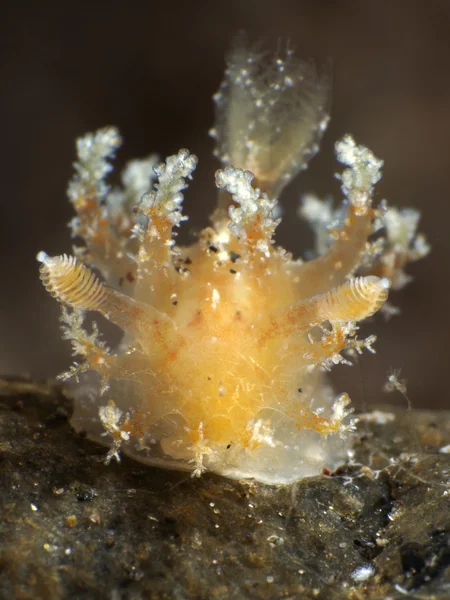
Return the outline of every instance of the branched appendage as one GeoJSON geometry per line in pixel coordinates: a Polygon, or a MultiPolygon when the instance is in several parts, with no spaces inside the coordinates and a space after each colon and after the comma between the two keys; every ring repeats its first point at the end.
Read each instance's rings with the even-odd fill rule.
{"type": "Polygon", "coordinates": [[[205,438],[203,422],[200,422],[197,429],[193,430],[188,430],[190,439],[192,443],[191,447],[193,454],[193,458],[189,461],[193,466],[192,477],[199,477],[208,469],[205,463],[205,459],[213,457],[214,453],[208,442],[208,439],[205,438]]]}
{"type": "Polygon", "coordinates": [[[252,421],[248,424],[245,439],[245,443],[252,451],[260,446],[266,446],[274,448],[281,443],[275,439],[273,428],[269,420],[258,419],[257,421],[252,421]]]}
{"type": "Polygon", "coordinates": [[[237,206],[231,205],[229,209],[230,222],[229,227],[232,233],[238,238],[242,252],[252,255],[260,252],[264,257],[269,258],[272,250],[273,236],[278,221],[273,218],[273,211],[277,204],[275,200],[270,200],[266,194],[252,187],[253,175],[250,171],[244,171],[230,166],[216,172],[216,184],[219,189],[226,189],[231,195],[237,206]]]}
{"type": "Polygon", "coordinates": [[[174,229],[189,218],[182,215],[183,190],[187,187],[186,180],[190,180],[197,164],[197,157],[190,154],[188,150],[183,149],[175,156],[169,157],[166,162],[155,167],[155,173],[158,181],[155,185],[155,189],[144,195],[137,207],[138,214],[145,216],[146,221],[145,225],[136,225],[134,232],[139,242],[139,250],[136,255],[137,271],[136,297],[142,297],[149,301],[156,289],[158,294],[165,293],[171,295],[178,274],[174,270],[174,261],[179,255],[179,251],[175,248],[174,229]]]}
{"type": "Polygon", "coordinates": [[[351,401],[349,395],[345,393],[339,396],[334,402],[332,408],[331,423],[343,436],[346,432],[350,432],[355,430],[358,419],[353,417],[347,424],[346,421],[347,417],[353,413],[353,408],[349,408],[351,401]]]}
{"type": "Polygon", "coordinates": [[[328,371],[336,364],[345,364],[350,365],[354,364],[346,358],[343,353],[350,358],[354,358],[356,354],[361,354],[364,349],[368,350],[371,353],[376,353],[372,346],[376,340],[376,336],[368,336],[365,340],[360,340],[354,336],[358,329],[355,324],[351,322],[343,324],[334,324],[331,331],[324,331],[319,341],[311,340],[309,349],[303,357],[306,364],[312,366],[319,365],[328,371]]]}
{"type": "Polygon", "coordinates": [[[110,190],[105,181],[106,176],[112,169],[110,162],[121,142],[117,129],[111,127],[102,129],[93,134],[88,134],[77,141],[77,155],[78,159],[74,164],[76,172],[68,187],[68,196],[78,216],[71,221],[71,226],[74,237],[81,237],[86,245],[76,250],[77,255],[89,264],[93,265],[102,270],[106,278],[113,278],[116,265],[119,258],[124,258],[125,250],[121,239],[115,233],[109,218],[106,200],[110,190]]]}
{"type": "Polygon", "coordinates": [[[388,393],[396,391],[400,392],[405,398],[407,391],[406,379],[400,379],[400,375],[401,371],[392,369],[388,373],[387,380],[384,385],[383,390],[388,393]]]}
{"type": "Polygon", "coordinates": [[[82,373],[91,370],[95,370],[100,374],[101,378],[100,394],[102,395],[107,389],[108,385],[109,374],[115,361],[115,357],[107,346],[99,337],[99,331],[96,323],[92,323],[92,332],[89,334],[83,327],[84,313],[76,308],[70,311],[65,307],[63,307],[61,318],[63,335],[63,339],[70,340],[72,344],[73,356],[78,356],[82,358],[82,363],[75,362],[73,366],[66,372],[60,374],[58,378],[65,381],[73,377],[77,377],[82,373]]]}
{"type": "MultiPolygon", "coordinates": [[[[430,251],[430,247],[424,235],[417,232],[420,216],[419,211],[409,208],[399,210],[390,207],[384,209],[380,216],[380,227],[384,228],[386,235],[379,243],[384,243],[383,250],[377,254],[368,270],[377,275],[390,278],[394,290],[403,289],[413,278],[404,271],[409,262],[414,262],[425,257],[430,251]]],[[[400,314],[399,308],[387,303],[382,312],[386,318],[400,314]]]]}
{"type": "Polygon", "coordinates": [[[115,405],[114,401],[110,400],[107,405],[100,406],[99,411],[99,418],[105,430],[104,436],[108,435],[113,438],[113,443],[105,458],[105,463],[108,465],[113,458],[118,462],[120,462],[120,456],[119,451],[123,442],[130,440],[129,427],[130,414],[125,414],[115,405]]]}
{"type": "MultiPolygon", "coordinates": [[[[372,207],[372,198],[374,186],[380,179],[383,162],[375,157],[366,147],[357,145],[351,136],[345,136],[336,146],[336,153],[339,161],[348,167],[338,177],[342,183],[341,189],[348,202],[347,209],[340,224],[334,224],[337,215],[333,214],[333,228],[328,228],[329,238],[333,241],[324,254],[309,262],[298,267],[298,289],[307,290],[307,295],[314,295],[341,284],[354,274],[363,261],[368,250],[367,242],[374,229],[374,219],[376,215],[372,207]],[[317,277],[318,272],[321,276],[317,277]]],[[[302,214],[312,221],[313,227],[317,228],[317,205],[313,211],[310,199],[302,214]]],[[[326,212],[330,212],[329,206],[326,212]]]]}
{"type": "Polygon", "coordinates": [[[68,187],[68,196],[77,214],[70,224],[73,236],[84,240],[84,246],[74,248],[75,255],[87,264],[100,270],[106,281],[110,284],[125,290],[132,289],[135,278],[136,265],[130,254],[133,243],[130,235],[136,223],[132,208],[148,190],[155,178],[156,155],[152,155],[147,159],[132,161],[128,164],[122,175],[123,188],[110,189],[106,182],[106,177],[112,169],[111,161],[122,140],[116,128],[107,127],[92,134],[88,134],[77,141],[77,160],[74,164],[75,174],[68,187]]]}
{"type": "Polygon", "coordinates": [[[169,157],[166,162],[154,168],[159,182],[155,186],[155,190],[149,192],[143,196],[137,208],[140,213],[147,217],[148,222],[146,227],[138,227],[136,233],[141,240],[141,244],[137,259],[140,265],[149,261],[158,266],[170,267],[172,263],[173,249],[175,242],[173,238],[173,228],[178,226],[188,218],[182,215],[183,190],[187,187],[185,180],[192,178],[192,173],[195,169],[197,164],[197,157],[190,154],[188,150],[180,150],[177,156],[169,157]]]}
{"type": "Polygon", "coordinates": [[[321,256],[327,252],[332,242],[330,231],[338,229],[341,223],[340,211],[333,209],[331,197],[323,201],[309,192],[302,197],[302,201],[298,209],[297,213],[299,217],[307,221],[315,235],[315,251],[313,256],[321,256]]]}
{"type": "MultiPolygon", "coordinates": [[[[183,193],[198,161],[185,149],[156,166],[154,157],[130,163],[122,177],[123,189],[110,190],[105,179],[120,138],[115,128],[107,128],[79,139],[75,176],[69,186],[69,197],[78,215],[72,224],[74,234],[84,239],[86,247],[72,256],[38,255],[44,287],[63,304],[64,335],[84,361],[62,376],[71,378],[86,370],[75,397],[73,426],[110,447],[106,461],[125,453],[147,464],[190,471],[196,477],[208,470],[233,478],[254,478],[264,483],[281,484],[337,467],[347,458],[346,434],[354,428],[347,394],[333,394],[325,373],[337,364],[347,364],[365,349],[373,353],[374,334],[361,341],[357,338],[358,324],[385,307],[389,291],[406,283],[405,265],[429,251],[423,237],[416,235],[417,212],[373,207],[374,186],[381,177],[382,162],[348,136],[336,144],[336,155],[345,168],[340,176],[345,203],[338,210],[310,195],[305,200],[300,214],[311,223],[317,235],[317,257],[304,263],[274,244],[277,198],[284,185],[308,163],[326,126],[326,78],[319,77],[311,66],[294,59],[291,52],[270,58],[239,45],[231,55],[225,80],[216,98],[217,120],[215,131],[222,166],[215,175],[220,198],[209,227],[200,232],[197,242],[185,247],[175,246],[175,230],[188,218],[182,215],[183,193]],[[82,326],[85,311],[97,311],[124,330],[124,341],[111,351],[99,339],[96,325],[89,334],[82,326]]],[[[393,376],[390,384],[401,391],[400,381],[393,376]]]]}

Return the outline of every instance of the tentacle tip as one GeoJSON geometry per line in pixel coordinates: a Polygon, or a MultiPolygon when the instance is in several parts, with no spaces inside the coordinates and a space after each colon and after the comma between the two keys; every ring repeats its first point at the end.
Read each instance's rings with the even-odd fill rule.
{"type": "Polygon", "coordinates": [[[40,251],[36,256],[37,261],[45,265],[47,265],[51,259],[51,258],[46,252],[42,251],[40,251]]]}

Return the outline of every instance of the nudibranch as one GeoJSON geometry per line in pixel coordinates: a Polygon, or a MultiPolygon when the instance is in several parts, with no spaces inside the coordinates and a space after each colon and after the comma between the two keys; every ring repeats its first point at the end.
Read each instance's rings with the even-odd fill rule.
{"type": "Polygon", "coordinates": [[[308,194],[298,214],[309,221],[317,234],[316,256],[308,261],[297,259],[273,242],[279,219],[277,200],[284,186],[305,166],[316,151],[327,124],[328,79],[310,64],[295,59],[291,52],[273,57],[239,46],[231,54],[223,83],[214,98],[216,106],[216,154],[222,164],[215,177],[219,197],[210,222],[190,247],[175,245],[174,232],[187,217],[182,214],[183,192],[198,160],[184,148],[160,165],[155,157],[131,162],[124,171],[120,188],[109,188],[105,180],[121,140],[116,128],[108,127],[78,139],[75,172],[67,193],[77,215],[71,223],[73,235],[85,243],[74,248],[74,256],[51,257],[39,252],[43,285],[63,306],[63,337],[72,341],[74,353],[83,359],[61,377],[74,380],[74,428],[109,446],[107,461],[123,452],[143,463],[200,474],[207,470],[235,479],[252,478],[268,484],[285,484],[339,465],[348,456],[348,433],[354,426],[347,394],[335,395],[327,382],[326,371],[365,349],[371,351],[376,336],[357,339],[358,323],[383,308],[389,315],[394,309],[385,304],[389,289],[402,287],[408,279],[403,270],[406,263],[424,256],[429,249],[423,236],[415,234],[419,213],[410,209],[398,210],[372,205],[373,189],[381,174],[382,161],[348,135],[336,144],[337,159],[345,166],[340,176],[344,201],[339,209],[308,194]],[[83,323],[87,311],[97,311],[124,330],[123,339],[113,351],[99,338],[97,325],[86,330],[83,323]]]}

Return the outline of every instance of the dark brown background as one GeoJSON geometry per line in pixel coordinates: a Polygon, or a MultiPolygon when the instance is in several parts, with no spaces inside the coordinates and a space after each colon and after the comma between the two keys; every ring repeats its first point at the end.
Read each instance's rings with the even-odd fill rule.
{"type": "MultiPolygon", "coordinates": [[[[337,367],[338,389],[348,389],[356,402],[372,404],[385,398],[380,392],[388,367],[402,367],[414,406],[448,406],[449,372],[449,244],[450,34],[450,2],[402,0],[354,1],[251,0],[171,2],[12,2],[2,4],[0,76],[1,168],[1,218],[0,373],[28,372],[38,376],[53,375],[69,365],[69,345],[59,339],[57,306],[40,285],[35,254],[41,248],[52,254],[70,251],[71,244],[66,224],[72,213],[64,194],[74,158],[74,139],[85,132],[107,124],[118,124],[126,141],[117,163],[158,150],[162,157],[185,146],[201,158],[197,174],[185,201],[185,212],[191,216],[187,229],[194,230],[206,223],[206,215],[214,199],[212,144],[206,134],[214,119],[210,98],[221,80],[226,50],[235,31],[245,28],[251,39],[263,39],[274,48],[279,39],[290,38],[300,57],[312,57],[318,64],[333,59],[333,91],[332,120],[320,152],[308,171],[286,190],[282,199],[288,217],[278,232],[278,240],[298,254],[313,243],[311,234],[294,217],[300,193],[310,190],[339,196],[339,188],[332,175],[338,168],[333,156],[333,142],[347,131],[385,160],[384,177],[376,192],[396,206],[412,205],[423,210],[422,228],[434,248],[430,257],[410,269],[416,280],[391,300],[402,307],[403,316],[365,328],[379,334],[377,357],[366,357],[358,367],[337,367]]],[[[401,397],[391,399],[404,404],[401,397]]]]}

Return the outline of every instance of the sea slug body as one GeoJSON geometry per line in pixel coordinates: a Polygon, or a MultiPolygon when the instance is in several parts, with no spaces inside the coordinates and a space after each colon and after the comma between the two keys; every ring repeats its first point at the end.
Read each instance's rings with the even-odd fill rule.
{"type": "Polygon", "coordinates": [[[223,166],[215,173],[219,199],[210,224],[190,247],[176,246],[173,231],[187,218],[182,214],[183,192],[198,160],[185,149],[159,165],[155,157],[129,163],[122,177],[123,187],[110,189],[105,182],[113,155],[122,141],[115,127],[105,128],[78,139],[76,172],[67,192],[77,215],[71,223],[73,234],[85,243],[70,256],[50,257],[40,251],[41,277],[46,289],[63,304],[63,336],[72,341],[74,353],[83,359],[62,376],[71,381],[75,402],[72,426],[109,447],[107,461],[123,452],[146,464],[191,471],[196,476],[208,470],[233,478],[252,478],[269,484],[284,484],[338,465],[346,458],[348,432],[354,428],[347,394],[335,395],[327,382],[326,371],[367,348],[371,352],[375,337],[357,339],[358,323],[380,310],[394,311],[386,302],[389,291],[407,283],[404,266],[429,252],[424,237],[416,234],[419,213],[410,209],[398,211],[383,204],[373,207],[373,188],[381,176],[382,162],[349,135],[335,145],[338,160],[346,167],[340,176],[345,202],[338,210],[308,194],[298,214],[309,221],[317,234],[317,257],[304,263],[274,244],[278,198],[285,185],[309,163],[327,126],[328,78],[292,55],[270,57],[239,44],[230,55],[226,76],[215,98],[217,117],[213,135],[218,143],[216,153],[223,166]],[[97,311],[125,331],[120,345],[112,351],[100,340],[96,324],[90,332],[83,327],[85,311],[97,311]]]}

